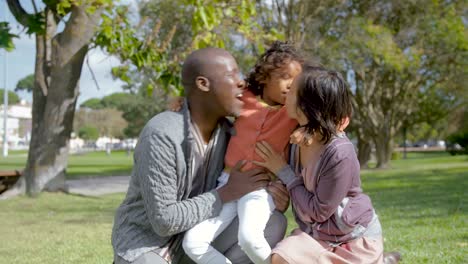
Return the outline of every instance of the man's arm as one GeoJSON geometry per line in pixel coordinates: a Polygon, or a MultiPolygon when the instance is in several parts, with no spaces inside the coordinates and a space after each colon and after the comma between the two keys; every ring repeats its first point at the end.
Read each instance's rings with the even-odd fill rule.
{"type": "Polygon", "coordinates": [[[218,215],[222,207],[222,202],[216,190],[202,194],[187,200],[179,201],[177,199],[178,187],[176,166],[176,145],[167,135],[153,134],[141,139],[141,151],[138,154],[136,162],[136,175],[140,183],[140,188],[148,218],[155,232],[161,236],[170,236],[187,230],[204,220],[218,215]]]}

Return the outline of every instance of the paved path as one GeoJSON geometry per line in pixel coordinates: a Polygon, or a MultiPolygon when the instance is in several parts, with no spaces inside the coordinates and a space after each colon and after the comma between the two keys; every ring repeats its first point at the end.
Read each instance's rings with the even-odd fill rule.
{"type": "Polygon", "coordinates": [[[87,178],[71,180],[67,180],[66,183],[68,187],[68,192],[70,193],[83,195],[90,196],[96,196],[114,193],[123,193],[127,192],[128,187],[130,179],[130,176],[110,176],[106,177],[92,178],[87,178]]]}

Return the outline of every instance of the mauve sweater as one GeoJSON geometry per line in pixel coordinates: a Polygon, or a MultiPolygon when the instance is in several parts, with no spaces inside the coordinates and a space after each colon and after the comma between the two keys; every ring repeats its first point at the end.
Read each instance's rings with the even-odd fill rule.
{"type": "Polygon", "coordinates": [[[298,169],[300,166],[295,166],[298,155],[298,148],[294,144],[291,150],[291,165],[285,166],[277,175],[286,186],[290,194],[296,220],[301,230],[309,234],[314,238],[335,243],[340,243],[348,241],[362,235],[366,228],[374,217],[375,213],[369,197],[362,193],[360,177],[360,166],[353,145],[346,136],[333,138],[331,142],[327,144],[316,165],[312,171],[307,169],[298,169]]]}

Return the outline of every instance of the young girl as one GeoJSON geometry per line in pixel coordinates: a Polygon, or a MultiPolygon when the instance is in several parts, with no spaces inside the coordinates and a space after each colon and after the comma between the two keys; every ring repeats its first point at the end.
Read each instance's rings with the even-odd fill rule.
{"type": "MultiPolygon", "coordinates": [[[[230,140],[225,157],[225,164],[226,168],[218,180],[218,188],[222,186],[228,181],[230,169],[240,160],[251,161],[246,163],[243,169],[248,170],[257,167],[252,161],[260,161],[261,159],[255,152],[256,142],[267,141],[276,152],[284,152],[288,145],[291,132],[297,127],[297,122],[288,117],[284,104],[287,94],[294,79],[300,72],[302,68],[302,59],[293,46],[287,43],[276,42],[261,56],[247,79],[247,89],[243,94],[242,98],[244,105],[242,112],[235,122],[234,126],[236,133],[230,140]]],[[[270,263],[271,248],[264,237],[264,229],[275,207],[272,198],[264,188],[246,195],[237,201],[224,204],[219,216],[205,221],[195,226],[186,233],[183,243],[183,247],[188,256],[197,263],[230,263],[232,262],[209,245],[231,222],[238,214],[239,220],[239,228],[238,241],[242,249],[254,263],[270,263]]]]}
{"type": "Polygon", "coordinates": [[[288,237],[281,242],[273,249],[272,263],[383,263],[383,246],[380,224],[369,197],[362,192],[360,178],[360,168],[353,145],[339,127],[344,127],[352,112],[351,97],[347,84],[339,73],[319,68],[304,67],[303,72],[294,82],[287,97],[286,106],[289,116],[297,120],[300,125],[311,137],[309,143],[294,145],[291,149],[291,167],[287,165],[283,157],[266,142],[258,143],[257,152],[265,161],[255,163],[268,169],[277,175],[286,186],[290,194],[294,214],[299,227],[288,237]]]}

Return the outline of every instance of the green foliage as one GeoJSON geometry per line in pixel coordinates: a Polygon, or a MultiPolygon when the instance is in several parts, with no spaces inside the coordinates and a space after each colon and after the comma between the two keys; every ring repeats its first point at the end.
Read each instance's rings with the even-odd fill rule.
{"type": "Polygon", "coordinates": [[[135,94],[133,94],[122,92],[118,92],[120,93],[114,93],[109,95],[102,98],[101,103],[105,108],[114,108],[124,112],[128,105],[134,104],[138,101],[135,94]]]}
{"type": "Polygon", "coordinates": [[[0,49],[4,49],[8,51],[12,51],[15,47],[13,41],[14,38],[18,38],[18,36],[14,34],[10,33],[10,27],[8,22],[0,22],[0,49]]]}
{"type": "Polygon", "coordinates": [[[78,133],[79,137],[85,140],[97,140],[99,137],[99,132],[97,128],[92,126],[91,126],[87,125],[89,126],[84,126],[79,129],[78,133]]]}
{"type": "MultiPolygon", "coordinates": [[[[127,126],[127,122],[123,119],[122,115],[122,111],[115,108],[103,108],[95,109],[87,108],[83,108],[75,112],[75,115],[73,127],[79,135],[82,127],[92,127],[97,129],[98,136],[104,136],[118,138],[123,138],[123,129],[127,126]]],[[[93,138],[86,138],[89,139],[95,139],[93,138]]]]}
{"type": "Polygon", "coordinates": [[[128,126],[124,130],[124,134],[129,137],[133,138],[138,137],[141,131],[144,126],[153,116],[162,111],[162,107],[156,103],[152,98],[140,97],[139,101],[133,104],[127,106],[127,108],[123,114],[123,118],[128,122],[128,126]]]}
{"type": "Polygon", "coordinates": [[[193,43],[193,48],[196,49],[212,46],[222,48],[226,47],[225,34],[219,34],[224,29],[228,28],[241,35],[249,42],[257,46],[260,53],[263,53],[265,41],[271,41],[283,38],[283,35],[274,30],[268,31],[263,28],[258,22],[255,1],[238,0],[236,1],[225,1],[221,0],[215,1],[200,1],[186,0],[185,3],[190,6],[193,6],[194,10],[192,23],[193,43]]]}
{"type": "Polygon", "coordinates": [[[27,17],[27,28],[26,33],[30,35],[34,34],[38,34],[41,35],[45,34],[45,30],[46,26],[44,14],[45,13],[41,12],[36,14],[32,14],[27,17]]]}
{"type": "Polygon", "coordinates": [[[101,99],[96,98],[92,98],[85,101],[79,106],[83,107],[96,110],[106,108],[112,108],[117,109],[121,111],[125,110],[127,105],[135,103],[137,99],[135,94],[128,93],[124,92],[117,92],[119,93],[114,93],[106,96],[101,99]]]}
{"type": "Polygon", "coordinates": [[[391,160],[397,160],[401,159],[402,155],[401,152],[397,151],[393,151],[391,156],[391,160]]]}
{"type": "Polygon", "coordinates": [[[19,80],[16,86],[15,91],[17,92],[23,90],[23,91],[32,92],[32,91],[34,88],[34,74],[31,74],[19,80]]]}
{"type": "MultiPolygon", "coordinates": [[[[18,95],[12,91],[8,91],[8,104],[11,105],[16,104],[20,102],[20,99],[18,95]]],[[[0,89],[0,104],[3,104],[4,100],[4,89],[0,89]]]]}
{"type": "Polygon", "coordinates": [[[88,100],[81,104],[81,107],[85,107],[96,110],[108,108],[113,108],[122,112],[122,116],[127,123],[127,127],[123,131],[126,137],[137,137],[146,123],[150,119],[155,115],[163,110],[165,98],[157,97],[152,95],[148,96],[145,89],[142,88],[138,93],[116,93],[106,96],[101,99],[94,98],[88,100]]]}
{"type": "Polygon", "coordinates": [[[150,95],[154,90],[162,89],[167,93],[182,95],[183,91],[180,78],[181,63],[185,57],[191,50],[210,46],[225,48],[239,46],[239,42],[247,42],[249,47],[253,44],[259,51],[264,51],[264,43],[281,37],[280,33],[274,30],[265,30],[255,19],[255,2],[242,0],[230,1],[197,1],[193,0],[161,1],[154,0],[140,3],[140,12],[143,18],[138,25],[131,24],[127,18],[128,8],[120,7],[111,12],[104,15],[101,31],[96,38],[96,45],[103,47],[110,53],[119,56],[124,65],[112,69],[113,76],[126,82],[128,87],[133,87],[136,83],[140,86],[136,89],[145,88],[150,95]],[[135,72],[145,77],[135,78],[135,72]]]}
{"type": "Polygon", "coordinates": [[[456,154],[468,154],[468,131],[462,131],[455,133],[447,137],[447,151],[453,155],[456,154]]]}
{"type": "MultiPolygon", "coordinates": [[[[443,119],[466,100],[468,92],[466,84],[468,53],[468,36],[466,28],[466,6],[460,1],[428,1],[418,0],[412,1],[346,0],[329,7],[316,1],[312,1],[321,5],[318,9],[313,3],[300,20],[305,21],[317,20],[317,26],[310,25],[310,31],[306,24],[300,24],[291,31],[300,31],[305,28],[303,35],[304,41],[303,48],[315,52],[311,55],[318,57],[321,63],[329,67],[337,69],[347,75],[353,94],[354,115],[353,120],[355,127],[361,130],[363,137],[374,141],[378,153],[384,153],[388,155],[376,155],[380,159],[390,158],[391,148],[379,143],[377,139],[381,137],[380,142],[391,142],[402,126],[406,126],[410,131],[412,126],[423,123],[433,125],[443,119]]],[[[296,6],[307,1],[293,1],[296,6]]],[[[382,160],[378,163],[384,165],[387,161],[382,160]]],[[[293,15],[290,20],[295,23],[293,15]]]]}
{"type": "Polygon", "coordinates": [[[114,68],[112,71],[114,77],[119,78],[130,85],[132,81],[130,69],[143,72],[148,71],[152,72],[154,75],[146,85],[145,89],[149,90],[159,84],[168,91],[179,92],[181,88],[179,77],[173,70],[176,62],[169,60],[168,55],[165,51],[174,33],[175,29],[166,36],[166,40],[160,42],[152,40],[157,38],[159,32],[152,32],[146,35],[139,33],[137,28],[131,25],[127,17],[128,13],[128,7],[121,6],[114,9],[113,12],[104,14],[100,33],[96,36],[95,44],[103,48],[111,54],[117,55],[124,64],[124,65],[114,68]]]}
{"type": "Polygon", "coordinates": [[[96,98],[92,98],[83,102],[80,106],[80,107],[92,109],[94,110],[101,109],[105,108],[103,104],[102,103],[101,99],[96,98]]]}

